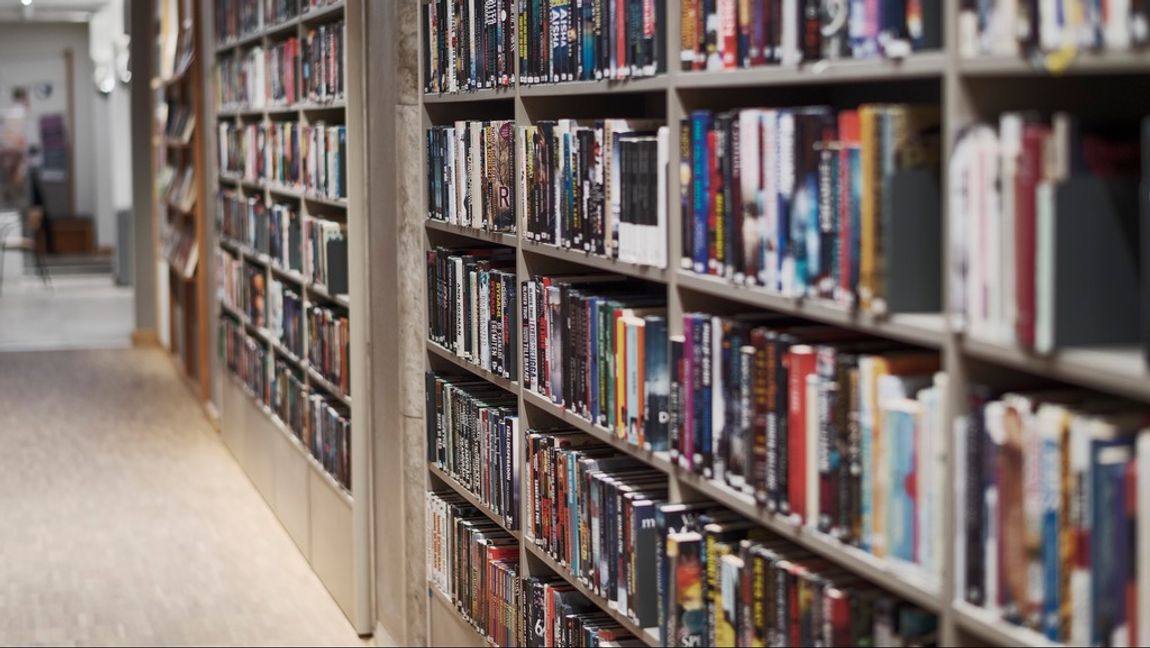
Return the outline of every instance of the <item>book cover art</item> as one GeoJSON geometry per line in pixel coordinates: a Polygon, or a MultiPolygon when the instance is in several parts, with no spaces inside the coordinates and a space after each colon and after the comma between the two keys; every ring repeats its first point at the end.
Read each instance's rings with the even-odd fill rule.
{"type": "Polygon", "coordinates": [[[698,532],[673,533],[667,537],[667,557],[672,569],[671,577],[673,596],[671,603],[671,616],[668,622],[670,645],[685,646],[703,646],[706,640],[706,619],[707,611],[704,599],[704,570],[702,554],[702,537],[698,532]]]}

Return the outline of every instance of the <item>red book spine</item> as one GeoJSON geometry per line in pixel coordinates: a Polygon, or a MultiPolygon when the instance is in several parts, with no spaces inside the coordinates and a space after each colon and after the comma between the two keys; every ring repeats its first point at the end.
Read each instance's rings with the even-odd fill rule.
{"type": "Polygon", "coordinates": [[[722,41],[722,61],[724,69],[735,69],[738,64],[738,22],[736,4],[736,0],[720,0],[721,13],[720,18],[720,37],[722,41]]]}
{"type": "Polygon", "coordinates": [[[628,76],[629,64],[626,58],[627,51],[626,26],[626,12],[627,3],[623,2],[616,2],[616,43],[617,63],[615,73],[617,79],[623,79],[628,76]]]}
{"type": "Polygon", "coordinates": [[[816,371],[816,359],[813,348],[796,345],[788,351],[784,359],[788,377],[788,463],[790,467],[787,478],[788,497],[791,512],[801,517],[807,509],[806,497],[807,457],[806,418],[807,408],[816,404],[806,402],[806,388],[807,376],[816,371]]]}
{"type": "Polygon", "coordinates": [[[1015,323],[1016,335],[1019,345],[1028,349],[1033,348],[1035,339],[1036,305],[1035,300],[1036,228],[1036,209],[1035,192],[1040,179],[1044,143],[1048,135],[1048,129],[1038,125],[1027,125],[1023,130],[1022,149],[1018,162],[1018,171],[1015,184],[1015,244],[1017,319],[1015,323]]]}

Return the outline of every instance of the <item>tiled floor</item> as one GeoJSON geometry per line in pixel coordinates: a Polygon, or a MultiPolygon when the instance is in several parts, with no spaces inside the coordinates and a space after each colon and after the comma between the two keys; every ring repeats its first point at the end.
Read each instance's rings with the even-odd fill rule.
{"type": "Polygon", "coordinates": [[[36,277],[6,278],[0,294],[0,351],[95,348],[129,348],[134,321],[132,288],[116,286],[109,275],[52,277],[52,288],[45,287],[36,277]]]}
{"type": "Polygon", "coordinates": [[[139,350],[0,353],[0,531],[0,644],[235,645],[354,645],[362,642],[212,428],[162,352],[139,350]]]}

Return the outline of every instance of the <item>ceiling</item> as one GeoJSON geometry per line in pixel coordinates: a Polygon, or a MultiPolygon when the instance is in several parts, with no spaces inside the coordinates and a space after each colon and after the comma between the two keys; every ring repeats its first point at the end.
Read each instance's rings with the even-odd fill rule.
{"type": "Polygon", "coordinates": [[[29,8],[23,7],[20,0],[0,0],[0,22],[6,22],[26,20],[49,21],[86,21],[90,15],[106,5],[109,0],[33,0],[29,8]]]}

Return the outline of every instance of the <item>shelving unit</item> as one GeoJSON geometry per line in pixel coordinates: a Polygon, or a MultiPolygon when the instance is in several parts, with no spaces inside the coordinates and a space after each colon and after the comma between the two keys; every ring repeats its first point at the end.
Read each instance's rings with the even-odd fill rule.
{"type": "MultiPolygon", "coordinates": [[[[347,409],[351,426],[351,491],[331,476],[290,428],[241,381],[230,374],[222,383],[221,430],[225,441],[359,634],[368,636],[375,628],[371,596],[371,567],[370,416],[362,405],[370,392],[363,355],[354,351],[366,347],[365,276],[355,270],[364,267],[366,250],[362,182],[357,179],[364,162],[354,156],[350,143],[345,157],[348,198],[333,199],[262,180],[251,180],[214,170],[216,191],[231,191],[245,199],[254,197],[266,205],[289,204],[299,215],[301,247],[307,244],[301,228],[313,216],[344,223],[348,242],[349,294],[334,294],[302,272],[283,267],[265,253],[218,234],[216,250],[258,268],[268,286],[273,279],[295,289],[302,301],[303,356],[288,349],[272,331],[254,326],[247,316],[219,300],[219,317],[237,320],[267,349],[269,383],[277,358],[294,367],[309,393],[317,393],[347,409]],[[347,312],[350,330],[350,394],[333,384],[308,360],[307,311],[317,303],[347,312]]],[[[210,100],[214,126],[222,122],[271,124],[280,121],[346,125],[350,139],[363,129],[361,84],[349,81],[362,77],[361,62],[363,0],[340,0],[306,13],[307,0],[299,0],[299,15],[214,47],[215,62],[257,46],[264,47],[294,36],[302,42],[311,27],[345,20],[343,73],[346,96],[323,105],[304,100],[293,104],[219,108],[218,87],[210,100]]],[[[220,159],[213,131],[213,161],[220,159]]],[[[221,373],[229,373],[221,360],[221,373]]]]}
{"type": "MultiPolygon", "coordinates": [[[[1150,73],[1150,51],[1083,55],[1057,75],[1020,58],[961,58],[957,46],[958,3],[945,3],[944,51],[915,54],[903,60],[817,62],[793,68],[768,67],[726,72],[681,72],[673,55],[667,72],[655,78],[620,83],[582,82],[421,96],[423,129],[467,119],[508,119],[525,126],[541,119],[646,115],[667,119],[672,142],[678,142],[678,121],[692,109],[816,104],[852,105],[865,101],[921,101],[930,96],[942,106],[945,142],[942,159],[945,166],[957,132],[977,120],[997,118],[999,85],[984,89],[979,81],[1024,79],[1027,84],[1009,98],[1021,108],[1059,93],[1073,93],[1075,80],[1084,75],[1121,78],[1150,73]],[[1044,91],[1035,99],[1025,89],[1039,85],[1044,91]]],[[[1150,371],[1137,348],[1067,349],[1047,357],[969,339],[947,312],[885,316],[857,312],[815,301],[791,298],[678,269],[681,223],[676,147],[672,146],[668,187],[668,269],[648,268],[534,243],[517,234],[496,233],[425,220],[424,248],[493,244],[516,248],[518,283],[532,275],[577,269],[613,272],[665,288],[671,334],[681,333],[681,314],[721,304],[790,315],[939,352],[949,379],[945,410],[952,418],[966,413],[966,388],[975,382],[974,373],[1004,376],[1020,373],[1150,403],[1150,371]]],[[[941,645],[1048,646],[1049,642],[1038,633],[1008,623],[956,596],[959,589],[956,500],[953,487],[958,463],[952,434],[946,434],[945,496],[939,510],[943,520],[943,570],[935,579],[912,567],[879,558],[765,510],[749,496],[679,467],[667,456],[630,445],[610,431],[556,406],[547,398],[479,368],[429,340],[426,344],[426,367],[473,375],[518,395],[520,430],[556,423],[567,424],[665,473],[677,498],[706,498],[728,507],[786,539],[939,616],[941,645]]],[[[521,541],[521,576],[551,573],[564,578],[624,625],[631,623],[582,584],[524,534],[508,530],[521,541]]],[[[434,641],[436,628],[456,623],[454,606],[429,584],[432,598],[446,602],[430,608],[428,624],[434,641]]],[[[473,501],[473,496],[429,464],[427,488],[450,489],[473,501]]],[[[668,52],[679,51],[679,12],[668,10],[665,31],[668,52]]],[[[627,625],[647,645],[658,645],[657,636],[627,625]]],[[[476,632],[469,645],[482,646],[487,640],[476,632]]],[[[941,191],[946,237],[947,190],[941,191]]],[[[945,280],[947,245],[940,262],[945,280]]]]}
{"type": "Polygon", "coordinates": [[[166,322],[161,338],[196,396],[207,401],[211,391],[211,318],[208,265],[210,257],[209,231],[210,225],[204,205],[207,192],[204,151],[204,132],[205,100],[201,70],[200,23],[195,14],[195,6],[185,0],[155,0],[154,4],[153,27],[159,62],[170,53],[171,70],[156,69],[151,83],[155,99],[156,118],[153,123],[153,169],[173,168],[177,171],[171,181],[175,184],[186,169],[192,169],[194,201],[190,208],[172,203],[157,180],[152,205],[156,220],[157,284],[161,289],[159,304],[161,325],[166,322]],[[169,237],[190,237],[194,242],[194,270],[190,275],[162,254],[169,237]],[[168,136],[165,120],[178,109],[187,110],[194,122],[190,137],[185,140],[168,136]]]}

